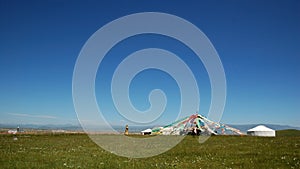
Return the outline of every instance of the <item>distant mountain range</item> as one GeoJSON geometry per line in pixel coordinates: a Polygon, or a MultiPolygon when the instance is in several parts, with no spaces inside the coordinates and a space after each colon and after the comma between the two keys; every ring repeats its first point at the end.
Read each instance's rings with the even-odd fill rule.
{"type": "MultiPolygon", "coordinates": [[[[81,126],[79,125],[68,124],[62,125],[55,125],[51,124],[47,125],[27,124],[22,125],[8,124],[0,124],[0,128],[8,128],[13,129],[18,127],[18,126],[22,129],[32,129],[51,130],[55,130],[59,129],[66,130],[83,130],[81,126]]],[[[245,132],[249,129],[250,129],[258,125],[264,125],[272,129],[277,130],[293,129],[300,130],[300,127],[296,127],[287,125],[264,124],[248,124],[238,125],[234,124],[230,125],[231,124],[227,125],[230,126],[240,130],[240,131],[245,132]]],[[[129,126],[129,130],[132,132],[139,132],[145,129],[149,128],[153,128],[155,126],[129,126]]],[[[113,127],[116,131],[123,132],[125,128],[125,126],[113,126],[113,127]]]]}
{"type": "Polygon", "coordinates": [[[61,125],[57,125],[49,124],[45,125],[39,124],[24,124],[20,125],[12,124],[0,124],[0,128],[7,128],[11,129],[19,127],[22,129],[33,129],[50,130],[62,129],[65,130],[82,130],[82,127],[78,125],[67,124],[61,125]]]}

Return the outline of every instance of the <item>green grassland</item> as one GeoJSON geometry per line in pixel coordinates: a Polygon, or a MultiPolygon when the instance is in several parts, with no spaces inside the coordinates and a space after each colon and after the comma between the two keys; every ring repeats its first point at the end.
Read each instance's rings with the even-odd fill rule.
{"type": "Polygon", "coordinates": [[[130,169],[135,168],[178,168],[182,169],[189,168],[266,168],[300,168],[300,131],[293,130],[277,131],[277,137],[273,138],[243,136],[216,136],[210,137],[207,141],[202,144],[198,143],[197,137],[188,136],[174,148],[160,155],[148,158],[134,159],[117,156],[100,148],[84,134],[62,134],[18,135],[18,140],[14,140],[14,135],[0,135],[0,168],[126,168],[130,169]]]}

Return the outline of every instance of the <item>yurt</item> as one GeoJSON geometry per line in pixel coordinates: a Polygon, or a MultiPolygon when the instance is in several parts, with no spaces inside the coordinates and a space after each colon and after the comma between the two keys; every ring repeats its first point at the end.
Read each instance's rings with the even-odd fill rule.
{"type": "Polygon", "coordinates": [[[147,129],[140,132],[142,133],[140,134],[145,135],[150,135],[152,133],[152,129],[147,129]]]}
{"type": "Polygon", "coordinates": [[[251,129],[247,130],[247,134],[252,136],[256,136],[271,137],[275,137],[276,133],[275,135],[275,130],[269,128],[263,125],[258,125],[260,126],[257,126],[251,129]]]}

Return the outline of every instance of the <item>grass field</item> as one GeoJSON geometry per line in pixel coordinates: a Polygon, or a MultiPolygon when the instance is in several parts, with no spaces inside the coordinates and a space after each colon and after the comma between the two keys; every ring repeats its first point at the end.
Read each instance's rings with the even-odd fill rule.
{"type": "Polygon", "coordinates": [[[129,168],[178,168],[182,169],[189,168],[209,168],[213,169],[218,168],[292,168],[300,169],[300,131],[287,130],[277,132],[277,137],[273,138],[238,136],[217,136],[211,137],[205,143],[199,144],[196,137],[188,136],[182,142],[172,149],[160,155],[149,158],[139,159],[133,159],[117,156],[100,148],[84,134],[58,134],[54,135],[50,134],[34,135],[18,135],[18,140],[14,140],[14,135],[0,135],[0,168],[129,168]]]}

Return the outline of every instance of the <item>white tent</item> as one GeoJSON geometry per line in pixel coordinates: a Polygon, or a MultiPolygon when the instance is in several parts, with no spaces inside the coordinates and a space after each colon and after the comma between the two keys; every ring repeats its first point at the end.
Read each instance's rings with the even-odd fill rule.
{"type": "Polygon", "coordinates": [[[247,130],[247,134],[252,136],[256,136],[271,137],[275,137],[275,130],[269,128],[263,125],[258,125],[260,126],[257,126],[251,129],[247,130]]]}
{"type": "Polygon", "coordinates": [[[142,131],[141,132],[142,135],[147,135],[152,133],[152,129],[147,129],[142,131]]]}
{"type": "Polygon", "coordinates": [[[17,132],[17,130],[8,130],[8,134],[16,134],[17,132]]]}

